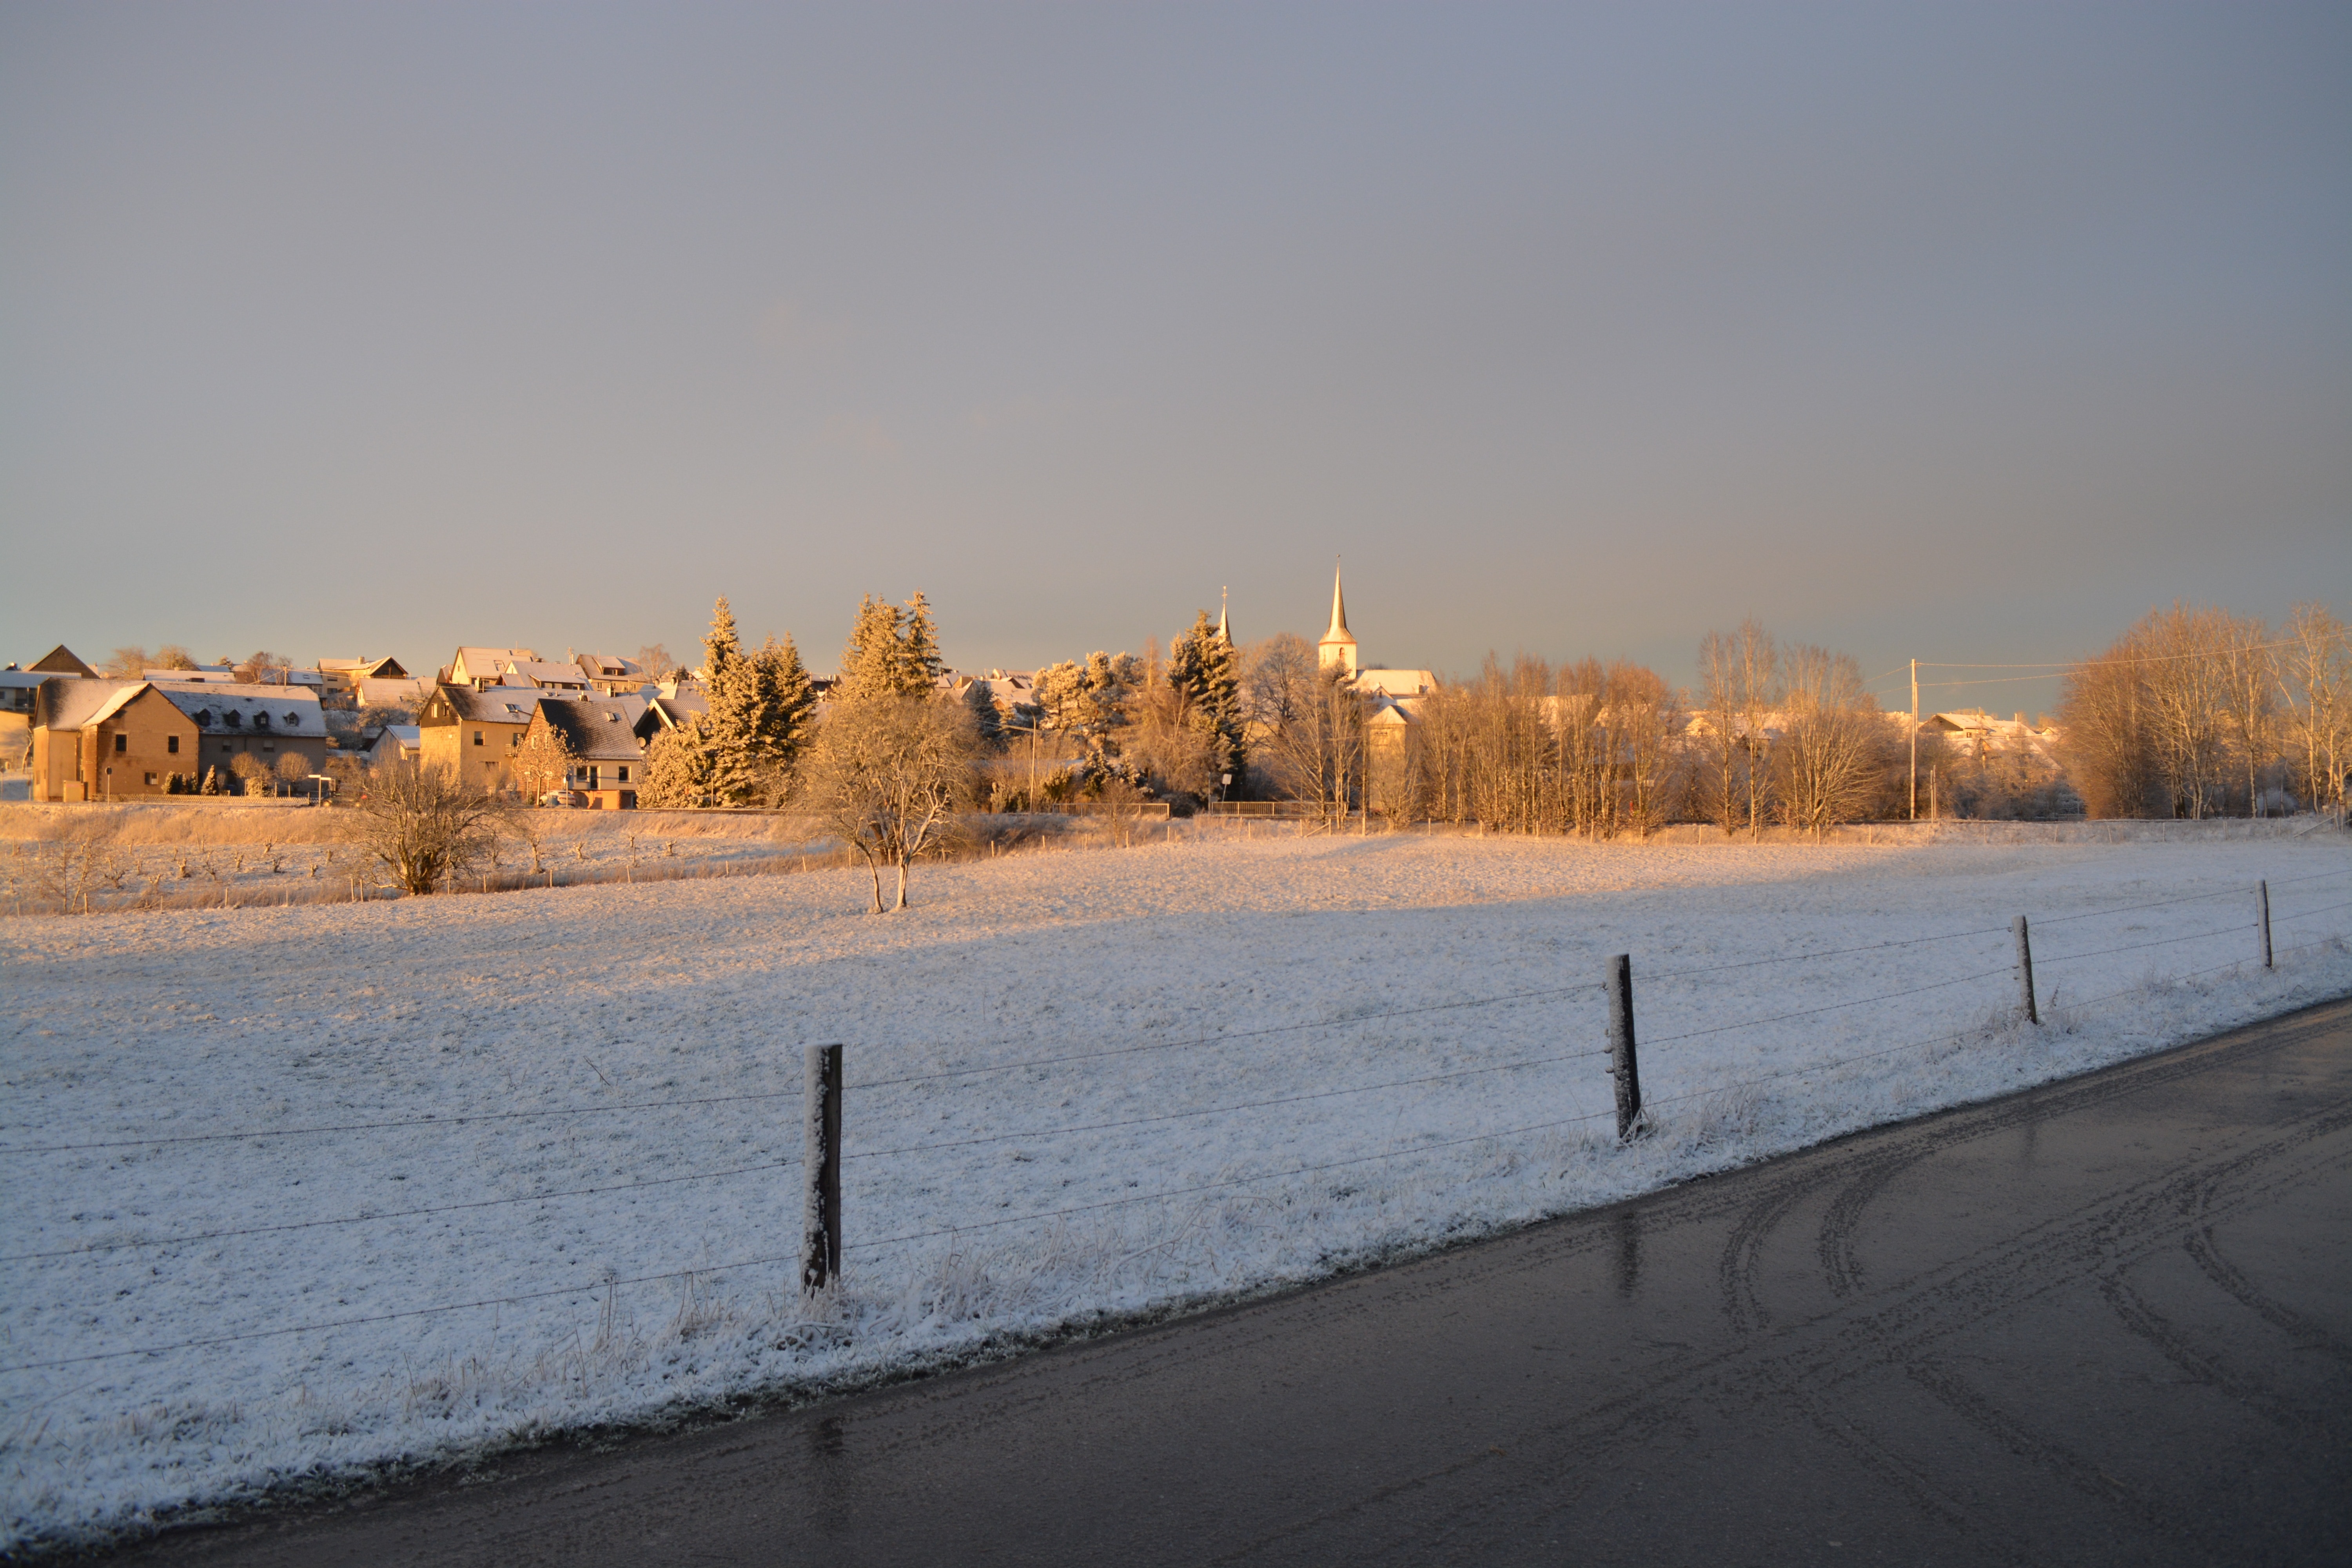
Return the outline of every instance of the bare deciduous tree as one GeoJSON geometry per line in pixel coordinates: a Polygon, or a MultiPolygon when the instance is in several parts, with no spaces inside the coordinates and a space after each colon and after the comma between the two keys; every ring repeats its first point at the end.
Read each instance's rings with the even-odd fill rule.
{"type": "Polygon", "coordinates": [[[951,698],[882,694],[837,704],[822,723],[804,767],[810,800],[830,829],[853,847],[868,866],[873,879],[874,912],[886,912],[881,868],[890,866],[897,875],[896,910],[908,908],[908,868],[917,858],[944,850],[956,826],[956,813],[971,796],[975,742],[965,710],[951,698]]]}
{"type": "Polygon", "coordinates": [[[2308,603],[2294,606],[2284,632],[2287,645],[2276,660],[2276,678],[2287,706],[2285,733],[2298,754],[2295,760],[2305,800],[2315,808],[2344,808],[2347,768],[2352,765],[2352,631],[2321,604],[2308,603]]]}
{"type": "Polygon", "coordinates": [[[1789,647],[1783,662],[1787,680],[1781,731],[1773,750],[1774,786],[1783,817],[1790,826],[1822,837],[1828,828],[1864,816],[1874,794],[1889,734],[1864,685],[1858,663],[1852,658],[1810,644],[1789,647]]]}
{"type": "Polygon", "coordinates": [[[411,894],[426,894],[454,881],[497,852],[499,838],[509,824],[509,807],[446,765],[371,770],[364,796],[356,802],[349,818],[349,835],[367,858],[383,866],[395,884],[411,894]]]}
{"type": "Polygon", "coordinates": [[[567,787],[579,759],[562,731],[554,725],[542,721],[527,731],[521,744],[514,750],[510,765],[520,791],[527,800],[537,801],[549,793],[567,787]]]}

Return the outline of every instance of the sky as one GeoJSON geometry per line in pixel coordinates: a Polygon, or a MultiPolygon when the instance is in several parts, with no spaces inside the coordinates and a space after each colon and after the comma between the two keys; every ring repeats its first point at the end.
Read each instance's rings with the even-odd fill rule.
{"type": "MultiPolygon", "coordinates": [[[[1688,683],[1700,636],[1753,615],[1781,637],[1852,652],[1874,678],[1911,659],[2016,665],[2077,658],[2176,597],[2274,617],[2314,597],[2352,614],[2352,17],[2342,5],[37,5],[0,3],[0,661],[177,641],[201,655],[381,656],[430,669],[461,643],[691,654],[721,593],[751,637],[792,632],[815,668],[832,668],[861,595],[929,595],[951,664],[1013,668],[1169,638],[1228,588],[1238,636],[1322,632],[1337,557],[1366,662],[1467,672],[1487,652],[1635,658],[1688,683]]],[[[2050,707],[2055,682],[2034,673],[1936,669],[1927,706],[2050,707]]]]}

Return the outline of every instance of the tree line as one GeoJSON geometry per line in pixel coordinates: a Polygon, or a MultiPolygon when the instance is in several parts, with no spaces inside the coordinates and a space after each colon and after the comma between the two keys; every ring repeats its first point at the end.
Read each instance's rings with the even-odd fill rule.
{"type": "Polygon", "coordinates": [[[2342,810],[2352,758],[2352,641],[2344,622],[2320,604],[2295,605],[2284,625],[2183,604],[2150,612],[2099,655],[2073,667],[2066,678],[2060,715],[2073,784],[2092,816],[2199,817],[2305,808],[2342,810]]]}

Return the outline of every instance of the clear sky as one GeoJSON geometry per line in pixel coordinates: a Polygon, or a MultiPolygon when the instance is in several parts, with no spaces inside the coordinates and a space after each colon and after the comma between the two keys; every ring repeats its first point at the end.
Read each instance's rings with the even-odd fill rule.
{"type": "MultiPolygon", "coordinates": [[[[1687,682],[1699,635],[1746,615],[1864,659],[2060,660],[2178,595],[2276,616],[2299,598],[2352,599],[2352,7],[2235,5],[30,5],[10,0],[0,32],[0,660],[129,643],[442,662],[458,642],[689,652],[721,592],[751,637],[789,629],[829,669],[861,592],[930,595],[951,662],[1013,667],[1168,637],[1229,584],[1238,633],[1320,632],[1337,553],[1368,661],[1465,670],[1486,650],[1635,656],[1687,682]]],[[[2000,709],[2048,705],[2038,682],[1945,693],[2000,709]]]]}

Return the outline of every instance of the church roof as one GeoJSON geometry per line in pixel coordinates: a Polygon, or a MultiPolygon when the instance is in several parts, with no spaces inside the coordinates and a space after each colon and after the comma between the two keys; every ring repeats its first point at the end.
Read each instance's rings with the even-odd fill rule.
{"type": "Polygon", "coordinates": [[[1345,618],[1344,603],[1339,568],[1335,564],[1334,590],[1331,624],[1318,646],[1340,645],[1353,645],[1356,640],[1349,631],[1345,618]]]}

